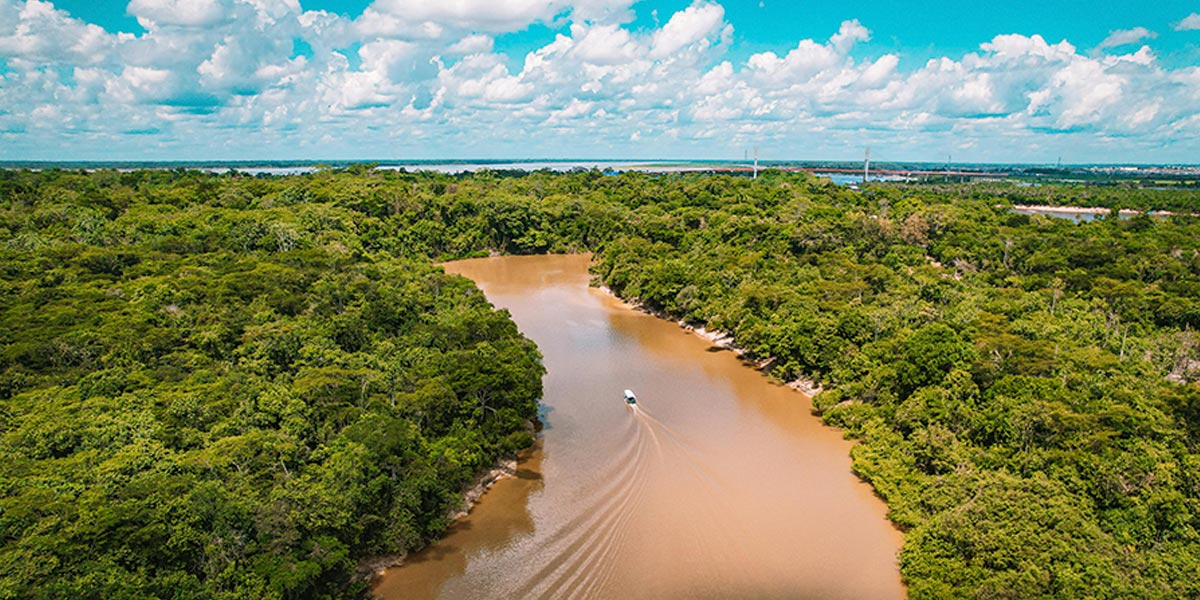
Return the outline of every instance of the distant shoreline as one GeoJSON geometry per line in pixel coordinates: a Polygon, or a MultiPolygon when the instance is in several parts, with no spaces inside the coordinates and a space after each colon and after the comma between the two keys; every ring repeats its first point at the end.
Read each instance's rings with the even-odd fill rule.
{"type": "MultiPolygon", "coordinates": [[[[1100,216],[1110,214],[1112,209],[1100,207],[1089,207],[1042,205],[1012,205],[1012,210],[1017,212],[1026,211],[1037,213],[1053,213],[1071,215],[1091,215],[1100,216]]],[[[1164,210],[1152,210],[1147,213],[1156,216],[1200,216],[1200,213],[1180,213],[1164,210]]],[[[1119,209],[1119,214],[1125,216],[1132,216],[1143,214],[1144,211],[1132,209],[1119,209]]]]}
{"type": "MultiPolygon", "coordinates": [[[[219,176],[279,177],[312,175],[327,170],[355,170],[367,166],[379,171],[431,172],[451,177],[484,171],[533,173],[538,172],[600,171],[609,174],[636,172],[656,174],[702,174],[749,177],[770,169],[788,172],[805,172],[844,185],[859,184],[865,175],[862,162],[853,160],[759,160],[756,167],[754,160],[720,159],[526,159],[511,159],[267,160],[93,161],[62,161],[14,160],[0,161],[0,172],[27,170],[103,171],[114,170],[119,172],[188,170],[206,172],[219,176]]],[[[1180,185],[1192,189],[1200,185],[1200,165],[1164,164],[1155,165],[1101,164],[1050,166],[1031,163],[958,163],[908,161],[874,161],[869,172],[871,181],[914,181],[945,182],[1014,181],[1021,185],[1060,184],[1106,184],[1124,182],[1163,185],[1180,185]]]]}
{"type": "MultiPolygon", "coordinates": [[[[753,167],[753,159],[641,158],[535,158],[513,157],[505,158],[376,159],[246,159],[120,160],[0,160],[0,169],[92,168],[103,169],[169,169],[182,168],[213,169],[326,167],[341,168],[357,165],[372,164],[387,168],[447,165],[465,166],[546,165],[603,165],[608,166],[635,165],[717,167],[753,167]]],[[[1142,169],[1194,175],[1200,174],[1200,163],[1085,163],[1055,166],[1029,162],[947,162],[898,160],[892,161],[875,160],[871,164],[872,172],[879,169],[959,171],[982,170],[997,172],[1013,170],[1066,172],[1076,170],[1109,170],[1132,173],[1142,169]]],[[[862,160],[810,159],[764,159],[759,161],[759,169],[789,167],[817,169],[862,169],[862,160]]]]}

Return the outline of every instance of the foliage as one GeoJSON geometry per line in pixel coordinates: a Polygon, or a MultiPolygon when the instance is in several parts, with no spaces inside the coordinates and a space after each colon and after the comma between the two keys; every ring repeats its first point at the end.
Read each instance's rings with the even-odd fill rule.
{"type": "MultiPolygon", "coordinates": [[[[893,521],[908,531],[900,565],[913,598],[1171,598],[1200,596],[1195,572],[1200,565],[1200,447],[1197,442],[1195,327],[1200,276],[1200,222],[1194,219],[1105,218],[1089,223],[1013,215],[991,195],[925,186],[872,186],[859,196],[801,178],[770,174],[756,182],[725,180],[697,218],[687,202],[657,202],[658,218],[674,227],[640,227],[634,235],[605,244],[594,270],[614,292],[677,318],[731,333],[752,358],[767,360],[777,377],[816,379],[828,389],[813,400],[827,421],[863,441],[853,451],[855,470],[887,500],[893,521]]],[[[704,183],[685,180],[693,200],[704,183]]]]}
{"type": "Polygon", "coordinates": [[[372,230],[368,217],[334,204],[268,202],[207,176],[148,173],[20,176],[4,198],[0,335],[0,598],[306,598],[359,596],[365,587],[349,584],[358,558],[415,549],[442,531],[449,511],[461,503],[460,490],[481,470],[531,441],[524,424],[535,415],[543,371],[538,354],[503,311],[494,311],[470,281],[446,275],[426,260],[401,259],[363,250],[372,230]]]}
{"type": "Polygon", "coordinates": [[[860,193],[803,175],[767,171],[758,178],[597,172],[449,175],[352,169],[273,179],[179,171],[0,173],[3,254],[0,400],[3,596],[335,596],[356,557],[413,546],[436,534],[459,485],[497,454],[528,442],[521,428],[539,393],[536,351],[465,282],[439,274],[428,261],[488,254],[596,251],[595,274],[616,293],[678,319],[731,333],[751,357],[770,360],[775,377],[815,379],[827,388],[813,400],[825,420],[857,438],[853,466],[889,503],[891,519],[907,531],[900,567],[913,598],[1198,597],[1200,557],[1200,344],[1200,222],[1192,218],[1103,218],[1087,223],[1009,213],[1011,203],[1070,203],[1197,212],[1195,192],[1063,186],[873,184],[860,193]]]}

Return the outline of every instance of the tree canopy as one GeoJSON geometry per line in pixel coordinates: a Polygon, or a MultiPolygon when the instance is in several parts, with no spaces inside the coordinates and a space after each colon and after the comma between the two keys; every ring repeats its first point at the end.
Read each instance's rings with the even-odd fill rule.
{"type": "Polygon", "coordinates": [[[595,276],[617,294],[671,317],[725,332],[781,379],[810,378],[825,386],[813,403],[827,421],[855,437],[854,468],[889,503],[891,519],[907,531],[900,569],[913,598],[1200,597],[1200,344],[1200,218],[1109,215],[1088,223],[1011,213],[1011,204],[1062,204],[1076,199],[1111,208],[1200,209],[1194,191],[997,184],[869,185],[860,193],[809,176],[768,171],[755,180],[721,175],[576,172],[437,174],[345,169],[282,178],[184,171],[0,171],[0,537],[0,597],[335,597],[361,594],[345,584],[357,558],[417,547],[440,532],[463,484],[498,456],[528,444],[542,373],[536,349],[464,279],[444,275],[431,261],[497,253],[596,252],[595,276]]]}
{"type": "Polygon", "coordinates": [[[251,194],[245,199],[213,177],[147,172],[129,175],[48,173],[23,181],[4,198],[0,330],[0,598],[302,598],[358,596],[365,588],[350,582],[358,558],[413,549],[441,533],[464,485],[497,458],[531,443],[525,423],[535,415],[543,371],[536,348],[520,335],[506,313],[494,310],[469,280],[446,275],[428,261],[393,257],[363,249],[372,227],[362,213],[330,203],[273,204],[251,194]]]}

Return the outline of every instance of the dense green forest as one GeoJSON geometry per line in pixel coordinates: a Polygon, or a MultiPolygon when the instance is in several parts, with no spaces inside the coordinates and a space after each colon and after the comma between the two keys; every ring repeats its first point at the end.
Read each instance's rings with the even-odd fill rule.
{"type": "Polygon", "coordinates": [[[856,195],[814,189],[814,184],[770,177],[756,186],[735,186],[710,209],[696,210],[701,190],[675,206],[659,206],[671,224],[605,246],[596,271],[616,293],[692,322],[731,332],[752,357],[768,359],[780,378],[812,377],[829,388],[814,399],[825,419],[863,441],[853,451],[854,467],[889,503],[891,519],[907,530],[900,568],[913,598],[1200,598],[1200,387],[1193,383],[1199,364],[1193,330],[1200,325],[1200,219],[1110,218],[1088,223],[1011,214],[987,191],[884,186],[856,195]]]}
{"type": "Polygon", "coordinates": [[[809,176],[768,171],[756,180],[729,176],[577,173],[414,174],[357,167],[298,176],[257,178],[186,171],[0,172],[3,325],[0,342],[0,597],[329,597],[362,594],[345,584],[357,558],[416,546],[438,534],[462,484],[501,454],[525,445],[540,386],[536,349],[465,280],[441,274],[432,261],[496,253],[596,251],[596,276],[618,294],[658,312],[727,332],[782,379],[812,378],[827,388],[814,402],[824,419],[856,437],[854,468],[884,497],[907,536],[900,567],[913,598],[1199,597],[1200,581],[1200,344],[1200,219],[1136,217],[1083,223],[1011,214],[1006,206],[1040,196],[1068,199],[1091,193],[1114,207],[1200,209],[1194,192],[1142,190],[1134,196],[1064,187],[999,185],[875,185],[857,193],[809,176]]]}
{"type": "Polygon", "coordinates": [[[427,260],[409,260],[363,250],[370,235],[361,214],[335,203],[274,203],[252,194],[230,207],[233,188],[209,177],[161,173],[77,175],[6,176],[0,224],[0,441],[0,598],[306,598],[363,596],[366,583],[350,584],[358,558],[416,548],[445,529],[448,511],[461,505],[461,488],[498,457],[531,443],[525,423],[535,415],[543,371],[536,348],[466,279],[447,276],[427,260]]]}

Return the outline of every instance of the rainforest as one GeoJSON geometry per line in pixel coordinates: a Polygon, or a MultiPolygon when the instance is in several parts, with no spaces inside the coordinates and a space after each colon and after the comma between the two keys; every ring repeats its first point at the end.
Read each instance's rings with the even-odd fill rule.
{"type": "Polygon", "coordinates": [[[0,598],[358,598],[369,592],[359,567],[373,557],[414,551],[438,539],[462,504],[462,490],[495,462],[534,443],[544,370],[538,349],[465,278],[446,274],[437,262],[499,254],[592,253],[595,283],[657,315],[730,335],[747,357],[779,379],[817,389],[811,410],[855,440],[852,468],[888,503],[888,518],[905,533],[898,568],[912,598],[1173,598],[1200,594],[1200,343],[1200,219],[1197,192],[1072,184],[871,183],[856,191],[806,174],[768,170],[757,177],[682,173],[538,172],[412,173],[357,166],[275,178],[188,170],[0,171],[0,598]],[[1011,212],[1016,204],[1171,210],[1177,215],[1112,215],[1085,223],[1011,212]]]}

